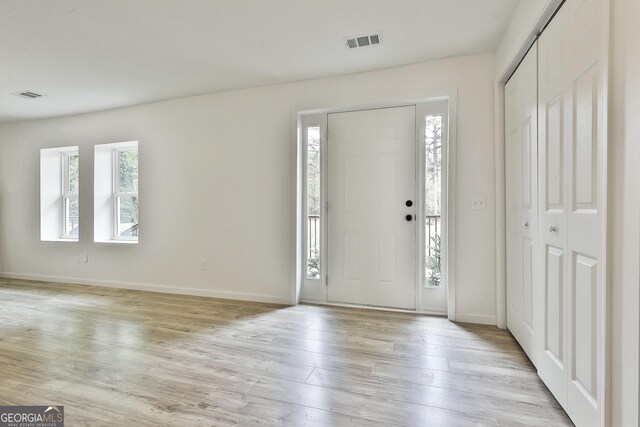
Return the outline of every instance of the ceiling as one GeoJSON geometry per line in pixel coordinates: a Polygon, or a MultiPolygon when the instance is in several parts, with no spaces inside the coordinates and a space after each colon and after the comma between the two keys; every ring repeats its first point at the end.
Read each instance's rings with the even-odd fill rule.
{"type": "Polygon", "coordinates": [[[494,51],[519,0],[45,0],[0,0],[0,122],[80,113],[198,94],[362,72],[446,57],[494,51]],[[348,50],[343,37],[382,32],[382,45],[348,50]],[[31,100],[11,95],[24,90],[45,94],[42,98],[31,100]]]}

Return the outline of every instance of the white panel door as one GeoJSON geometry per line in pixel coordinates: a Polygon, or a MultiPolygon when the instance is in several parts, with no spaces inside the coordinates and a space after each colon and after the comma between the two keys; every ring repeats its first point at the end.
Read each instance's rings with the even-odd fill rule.
{"type": "Polygon", "coordinates": [[[604,362],[604,297],[602,255],[603,251],[603,193],[606,180],[603,174],[603,151],[604,71],[601,27],[603,3],[599,0],[568,0],[539,39],[540,59],[540,81],[539,86],[540,106],[540,237],[543,243],[545,298],[544,350],[538,367],[540,375],[578,427],[604,425],[603,394],[604,362]]]}
{"type": "Polygon", "coordinates": [[[570,364],[568,394],[568,413],[578,426],[590,426],[603,425],[603,401],[604,311],[604,287],[602,259],[603,247],[603,193],[605,180],[603,174],[603,147],[604,73],[602,24],[603,6],[601,0],[575,0],[570,3],[571,35],[573,51],[570,72],[570,81],[572,104],[571,114],[573,122],[570,149],[570,154],[567,158],[568,216],[568,281],[570,288],[568,301],[569,325],[570,364]]]}
{"type": "Polygon", "coordinates": [[[534,305],[542,304],[542,288],[537,280],[537,253],[536,249],[537,235],[537,153],[538,148],[537,125],[537,44],[534,44],[505,87],[506,182],[507,230],[507,326],[532,361],[536,363],[536,348],[535,331],[539,329],[534,305]]]}
{"type": "Polygon", "coordinates": [[[539,224],[542,253],[542,269],[544,288],[544,324],[542,338],[542,349],[538,362],[538,373],[562,406],[567,409],[567,393],[569,361],[568,350],[568,324],[569,318],[567,310],[568,287],[567,240],[566,160],[569,143],[571,139],[571,119],[568,114],[567,104],[571,104],[571,91],[567,84],[570,65],[567,22],[568,18],[568,7],[563,7],[539,39],[539,110],[539,169],[540,207],[539,224]]]}
{"type": "Polygon", "coordinates": [[[540,376],[563,407],[567,409],[567,395],[569,354],[568,326],[567,215],[566,157],[570,150],[571,118],[570,113],[571,95],[567,86],[569,65],[568,47],[567,7],[563,7],[539,39],[539,180],[540,198],[539,233],[542,252],[542,269],[544,289],[544,304],[541,308],[544,318],[541,341],[541,350],[537,368],[540,376]]]}
{"type": "Polygon", "coordinates": [[[328,297],[329,301],[411,309],[415,308],[416,262],[416,161],[415,106],[410,106],[331,114],[328,115],[328,269],[328,297]],[[406,206],[410,200],[412,207],[406,206]]]}

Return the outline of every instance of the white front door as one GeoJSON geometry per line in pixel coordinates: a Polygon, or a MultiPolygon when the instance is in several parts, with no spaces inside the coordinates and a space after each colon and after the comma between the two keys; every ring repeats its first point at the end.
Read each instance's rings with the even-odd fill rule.
{"type": "Polygon", "coordinates": [[[416,133],[415,106],[409,106],[330,114],[328,116],[328,260],[327,277],[329,301],[409,309],[415,309],[416,265],[416,133]]]}

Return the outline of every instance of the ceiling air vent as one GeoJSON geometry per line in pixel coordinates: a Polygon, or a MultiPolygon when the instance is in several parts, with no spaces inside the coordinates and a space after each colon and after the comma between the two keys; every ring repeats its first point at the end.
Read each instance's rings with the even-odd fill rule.
{"type": "Polygon", "coordinates": [[[360,36],[348,37],[344,39],[347,48],[352,49],[361,47],[372,46],[381,44],[382,40],[381,32],[376,34],[360,36]]]}
{"type": "Polygon", "coordinates": [[[31,91],[25,90],[26,91],[22,91],[14,93],[12,94],[23,98],[30,99],[35,99],[44,96],[44,95],[36,93],[31,91]]]}

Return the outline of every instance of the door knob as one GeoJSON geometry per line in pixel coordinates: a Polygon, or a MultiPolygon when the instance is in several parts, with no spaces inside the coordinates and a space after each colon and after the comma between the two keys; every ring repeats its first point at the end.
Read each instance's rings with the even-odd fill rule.
{"type": "Polygon", "coordinates": [[[414,203],[410,200],[407,200],[405,204],[406,204],[407,207],[411,207],[413,204],[414,203]]]}
{"type": "Polygon", "coordinates": [[[523,225],[525,228],[529,227],[529,225],[528,221],[524,221],[523,224],[523,225]]]}
{"type": "Polygon", "coordinates": [[[556,226],[551,225],[550,227],[549,225],[549,231],[552,232],[556,232],[558,230],[556,226]]]}
{"type": "Polygon", "coordinates": [[[405,217],[406,221],[412,221],[413,217],[413,215],[409,214],[408,213],[405,217]]]}

